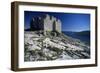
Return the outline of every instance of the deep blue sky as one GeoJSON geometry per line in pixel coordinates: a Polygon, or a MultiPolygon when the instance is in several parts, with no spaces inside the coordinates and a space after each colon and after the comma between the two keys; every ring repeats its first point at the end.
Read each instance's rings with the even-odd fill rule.
{"type": "Polygon", "coordinates": [[[30,27],[30,21],[32,18],[32,17],[36,16],[40,16],[44,14],[48,14],[57,18],[61,20],[62,24],[62,31],[73,31],[77,32],[82,31],[90,30],[90,14],[85,14],[81,13],[83,14],[79,13],[81,14],[77,13],[60,13],[56,12],[58,13],[54,12],[43,12],[29,11],[24,11],[24,17],[25,29],[30,27]]]}

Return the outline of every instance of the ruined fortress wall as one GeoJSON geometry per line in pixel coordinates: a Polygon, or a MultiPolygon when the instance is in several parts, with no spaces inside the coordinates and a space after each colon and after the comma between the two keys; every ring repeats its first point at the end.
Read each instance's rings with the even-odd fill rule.
{"type": "Polygon", "coordinates": [[[47,14],[45,19],[44,20],[44,24],[43,22],[44,26],[44,31],[52,31],[52,21],[50,20],[50,16],[48,15],[47,14]]]}
{"type": "Polygon", "coordinates": [[[57,30],[60,34],[61,32],[61,22],[62,21],[58,20],[56,22],[56,32],[57,30]]]}
{"type": "Polygon", "coordinates": [[[45,17],[41,17],[33,18],[35,20],[31,20],[34,21],[30,24],[34,26],[30,28],[38,30],[43,30],[44,32],[47,31],[59,31],[57,32],[61,33],[61,21],[53,16],[51,16],[47,14],[46,13],[45,17]]]}
{"type": "Polygon", "coordinates": [[[44,31],[54,31],[54,29],[53,29],[54,27],[56,32],[57,30],[60,34],[61,32],[61,22],[58,18],[57,20],[55,17],[52,16],[51,18],[49,15],[46,15],[46,18],[44,20],[44,31]],[[54,24],[55,21],[55,27],[52,26],[54,25],[54,24]]]}

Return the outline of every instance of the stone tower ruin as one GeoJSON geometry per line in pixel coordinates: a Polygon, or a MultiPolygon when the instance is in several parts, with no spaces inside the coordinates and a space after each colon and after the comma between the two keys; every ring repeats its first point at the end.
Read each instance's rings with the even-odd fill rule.
{"type": "Polygon", "coordinates": [[[48,15],[49,14],[46,14],[41,16],[35,17],[33,17],[30,23],[30,28],[32,31],[36,31],[41,30],[45,32],[50,31],[51,32],[52,31],[56,31],[60,33],[61,33],[61,24],[62,26],[60,19],[57,19],[56,17],[48,15]]]}

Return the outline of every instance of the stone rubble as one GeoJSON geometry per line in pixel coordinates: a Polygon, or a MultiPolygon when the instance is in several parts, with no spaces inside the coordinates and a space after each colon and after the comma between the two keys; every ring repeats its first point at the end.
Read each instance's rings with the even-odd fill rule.
{"type": "Polygon", "coordinates": [[[29,32],[31,31],[26,31],[24,36],[25,38],[25,48],[24,61],[41,61],[56,60],[62,60],[77,59],[86,59],[90,58],[90,47],[84,43],[77,39],[72,38],[67,36],[65,37],[66,36],[62,33],[58,33],[60,34],[57,36],[55,36],[49,33],[49,36],[43,36],[43,34],[39,35],[36,33],[39,31],[31,32],[33,31],[29,32]]]}

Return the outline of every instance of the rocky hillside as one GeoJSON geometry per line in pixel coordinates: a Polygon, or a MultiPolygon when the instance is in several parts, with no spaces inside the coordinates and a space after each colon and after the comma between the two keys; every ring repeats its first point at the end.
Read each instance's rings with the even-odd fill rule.
{"type": "Polygon", "coordinates": [[[25,31],[24,40],[25,38],[24,46],[25,48],[24,53],[25,51],[24,56],[24,61],[41,61],[56,60],[62,60],[77,59],[86,59],[90,58],[90,47],[81,41],[77,39],[75,39],[65,35],[66,34],[54,32],[46,32],[49,34],[45,35],[44,35],[42,31],[25,31]]]}

